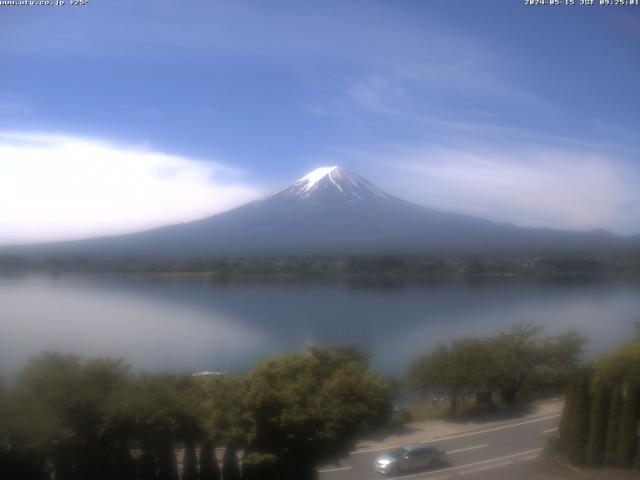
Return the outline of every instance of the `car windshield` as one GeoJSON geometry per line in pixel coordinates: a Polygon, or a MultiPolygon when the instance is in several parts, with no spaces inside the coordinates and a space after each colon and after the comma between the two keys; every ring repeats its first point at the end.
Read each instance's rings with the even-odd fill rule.
{"type": "Polygon", "coordinates": [[[392,451],[387,454],[388,456],[394,459],[398,459],[402,457],[407,451],[406,449],[402,448],[398,448],[392,451]]]}

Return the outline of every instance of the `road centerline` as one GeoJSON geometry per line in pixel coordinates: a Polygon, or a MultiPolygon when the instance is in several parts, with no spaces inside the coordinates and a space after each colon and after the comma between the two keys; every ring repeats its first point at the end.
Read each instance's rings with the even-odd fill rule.
{"type": "Polygon", "coordinates": [[[479,444],[481,445],[477,445],[458,449],[447,451],[444,453],[448,454],[452,454],[464,452],[488,447],[490,445],[488,444],[479,444]]]}
{"type": "Polygon", "coordinates": [[[318,473],[330,473],[334,472],[347,471],[352,469],[352,467],[350,466],[346,466],[344,467],[326,468],[318,470],[318,473]]]}

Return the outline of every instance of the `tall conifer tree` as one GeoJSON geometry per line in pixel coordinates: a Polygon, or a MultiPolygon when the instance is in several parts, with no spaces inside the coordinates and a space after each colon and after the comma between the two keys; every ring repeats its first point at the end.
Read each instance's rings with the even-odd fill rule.
{"type": "Polygon", "coordinates": [[[638,441],[637,432],[640,413],[640,392],[638,386],[633,383],[628,383],[625,387],[621,421],[620,424],[620,434],[617,459],[617,464],[622,467],[631,467],[634,462],[638,441]]]}
{"type": "Polygon", "coordinates": [[[607,424],[611,394],[610,390],[606,382],[603,378],[597,378],[593,383],[593,394],[591,412],[589,436],[589,440],[587,448],[586,463],[592,466],[601,466],[604,462],[606,443],[607,424]]]}
{"type": "Polygon", "coordinates": [[[610,404],[608,421],[607,436],[605,455],[605,464],[613,466],[617,465],[617,456],[620,432],[620,424],[623,406],[622,387],[618,385],[613,388],[610,404]]]}
{"type": "Polygon", "coordinates": [[[586,370],[580,372],[576,381],[575,400],[575,407],[570,428],[569,456],[571,461],[575,464],[585,464],[587,446],[589,433],[590,405],[590,373],[586,370]]]}

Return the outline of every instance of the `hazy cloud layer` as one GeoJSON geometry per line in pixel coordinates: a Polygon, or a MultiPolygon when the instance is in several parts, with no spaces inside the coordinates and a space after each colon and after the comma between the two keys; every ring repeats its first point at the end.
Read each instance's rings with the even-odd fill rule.
{"type": "Polygon", "coordinates": [[[197,219],[234,207],[256,197],[259,191],[246,181],[242,173],[217,162],[197,160],[160,152],[144,147],[127,147],[71,136],[44,134],[24,134],[5,132],[0,134],[0,244],[19,243],[75,238],[126,232],[197,219]]]}
{"type": "Polygon", "coordinates": [[[438,209],[469,214],[502,222],[511,222],[519,225],[581,230],[603,228],[623,233],[637,233],[640,225],[628,221],[640,212],[640,194],[637,188],[639,179],[635,169],[601,155],[521,145],[515,150],[496,150],[431,146],[407,149],[386,154],[377,163],[382,170],[381,179],[394,191],[418,203],[438,209]]]}

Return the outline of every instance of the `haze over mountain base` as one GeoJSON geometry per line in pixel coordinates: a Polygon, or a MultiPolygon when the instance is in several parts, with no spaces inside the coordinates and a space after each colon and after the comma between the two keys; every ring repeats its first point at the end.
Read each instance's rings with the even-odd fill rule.
{"type": "Polygon", "coordinates": [[[640,247],[639,237],[623,237],[601,230],[584,232],[520,227],[452,213],[438,212],[391,196],[365,180],[337,166],[319,168],[266,198],[202,220],[130,234],[86,240],[1,248],[0,253],[30,256],[78,256],[92,258],[122,258],[173,259],[251,256],[389,254],[398,255],[426,254],[433,255],[499,255],[596,254],[626,251],[640,247]]]}

